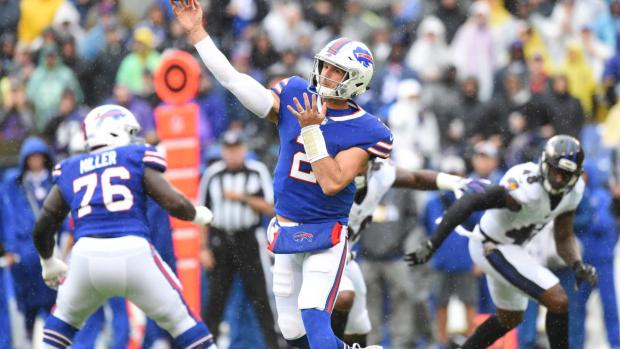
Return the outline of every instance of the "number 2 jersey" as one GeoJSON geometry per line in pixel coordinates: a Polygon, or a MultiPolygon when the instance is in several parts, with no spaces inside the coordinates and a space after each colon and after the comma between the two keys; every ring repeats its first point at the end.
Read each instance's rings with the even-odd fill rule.
{"type": "MultiPolygon", "coordinates": [[[[281,98],[278,119],[278,129],[280,141],[280,152],[274,176],[275,213],[299,223],[314,223],[336,221],[346,224],[355,193],[355,183],[350,183],[340,192],[332,196],[325,195],[322,191],[307,159],[300,133],[301,129],[297,118],[287,109],[288,105],[295,106],[293,100],[294,96],[303,104],[303,93],[307,93],[310,100],[313,94],[309,91],[308,82],[300,77],[294,76],[279,82],[271,89],[281,98]]],[[[354,103],[350,101],[349,108],[341,110],[327,109],[327,119],[320,127],[324,137],[329,155],[334,158],[339,152],[353,147],[357,147],[367,151],[370,157],[388,158],[392,147],[392,137],[390,131],[378,118],[366,112],[354,103]]]]}
{"type": "Polygon", "coordinates": [[[576,210],[582,198],[585,186],[584,181],[580,178],[572,189],[564,194],[556,206],[552,207],[551,197],[543,188],[539,164],[530,162],[514,166],[506,173],[500,182],[509,192],[512,197],[522,205],[521,210],[514,212],[507,209],[491,209],[486,211],[482,217],[478,227],[484,235],[500,243],[521,245],[532,237],[548,223],[552,221],[561,214],[576,210]]]}
{"type": "Polygon", "coordinates": [[[54,180],[59,187],[65,201],[70,207],[75,224],[74,234],[76,241],[83,236],[116,237],[131,235],[140,236],[148,239],[150,235],[146,212],[147,195],[143,184],[144,168],[149,167],[162,172],[166,171],[166,162],[163,156],[152,146],[140,144],[133,144],[114,148],[104,148],[88,153],[74,156],[57,164],[53,171],[54,180]]]}

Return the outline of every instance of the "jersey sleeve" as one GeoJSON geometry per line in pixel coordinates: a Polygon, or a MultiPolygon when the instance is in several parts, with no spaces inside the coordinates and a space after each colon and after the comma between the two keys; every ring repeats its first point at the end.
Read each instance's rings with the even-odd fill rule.
{"type": "Polygon", "coordinates": [[[529,198],[526,187],[531,184],[527,182],[529,178],[535,178],[536,174],[524,164],[520,164],[509,169],[501,180],[499,184],[508,190],[510,195],[521,204],[528,202],[529,198]]]}
{"type": "Polygon", "coordinates": [[[142,158],[142,162],[143,162],[145,166],[152,168],[161,172],[165,172],[167,168],[167,163],[163,154],[154,147],[152,146],[146,146],[144,149],[144,153],[142,158]]]}
{"type": "Polygon", "coordinates": [[[281,95],[286,87],[290,79],[291,78],[286,78],[281,80],[272,86],[271,89],[278,97],[281,97],[281,95]]]}
{"type": "Polygon", "coordinates": [[[389,129],[377,118],[376,120],[377,124],[373,127],[369,133],[370,137],[368,137],[362,144],[356,145],[365,150],[370,154],[370,158],[380,158],[385,159],[389,158],[392,149],[393,137],[389,129]]]}

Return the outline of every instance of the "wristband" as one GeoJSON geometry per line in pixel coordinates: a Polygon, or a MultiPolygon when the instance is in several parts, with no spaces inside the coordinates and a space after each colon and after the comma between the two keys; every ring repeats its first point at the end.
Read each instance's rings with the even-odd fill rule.
{"type": "Polygon", "coordinates": [[[329,156],[329,152],[328,154],[325,141],[319,124],[305,126],[301,130],[301,135],[304,143],[304,147],[307,158],[310,163],[312,163],[329,156]]]}
{"type": "Polygon", "coordinates": [[[458,190],[460,186],[460,182],[461,182],[463,178],[459,176],[451,175],[443,172],[439,172],[436,177],[436,185],[439,190],[447,190],[451,191],[458,190]]]}

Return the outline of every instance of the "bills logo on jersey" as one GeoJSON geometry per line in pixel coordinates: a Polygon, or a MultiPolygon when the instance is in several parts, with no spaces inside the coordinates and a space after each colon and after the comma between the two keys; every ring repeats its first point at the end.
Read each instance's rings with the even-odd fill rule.
{"type": "Polygon", "coordinates": [[[312,242],[314,237],[314,234],[305,232],[301,232],[293,236],[294,241],[299,242],[307,241],[308,242],[312,242]]]}
{"type": "Polygon", "coordinates": [[[353,52],[358,62],[359,62],[366,67],[368,67],[374,64],[374,61],[372,56],[369,51],[366,50],[361,47],[357,47],[353,52]]]}

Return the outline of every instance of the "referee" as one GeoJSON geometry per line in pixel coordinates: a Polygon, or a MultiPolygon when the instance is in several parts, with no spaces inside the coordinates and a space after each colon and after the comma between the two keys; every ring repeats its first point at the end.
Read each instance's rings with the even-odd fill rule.
{"type": "Polygon", "coordinates": [[[199,202],[211,208],[214,218],[204,235],[201,253],[201,261],[208,272],[208,298],[203,317],[214,336],[218,337],[218,328],[222,318],[235,274],[239,273],[246,293],[253,305],[268,348],[278,348],[278,338],[275,331],[275,324],[267,293],[265,277],[261,261],[256,233],[261,221],[261,215],[274,216],[272,178],[266,166],[259,161],[246,159],[246,148],[240,133],[233,131],[227,131],[222,138],[222,159],[210,165],[202,177],[199,190],[199,202]]]}

